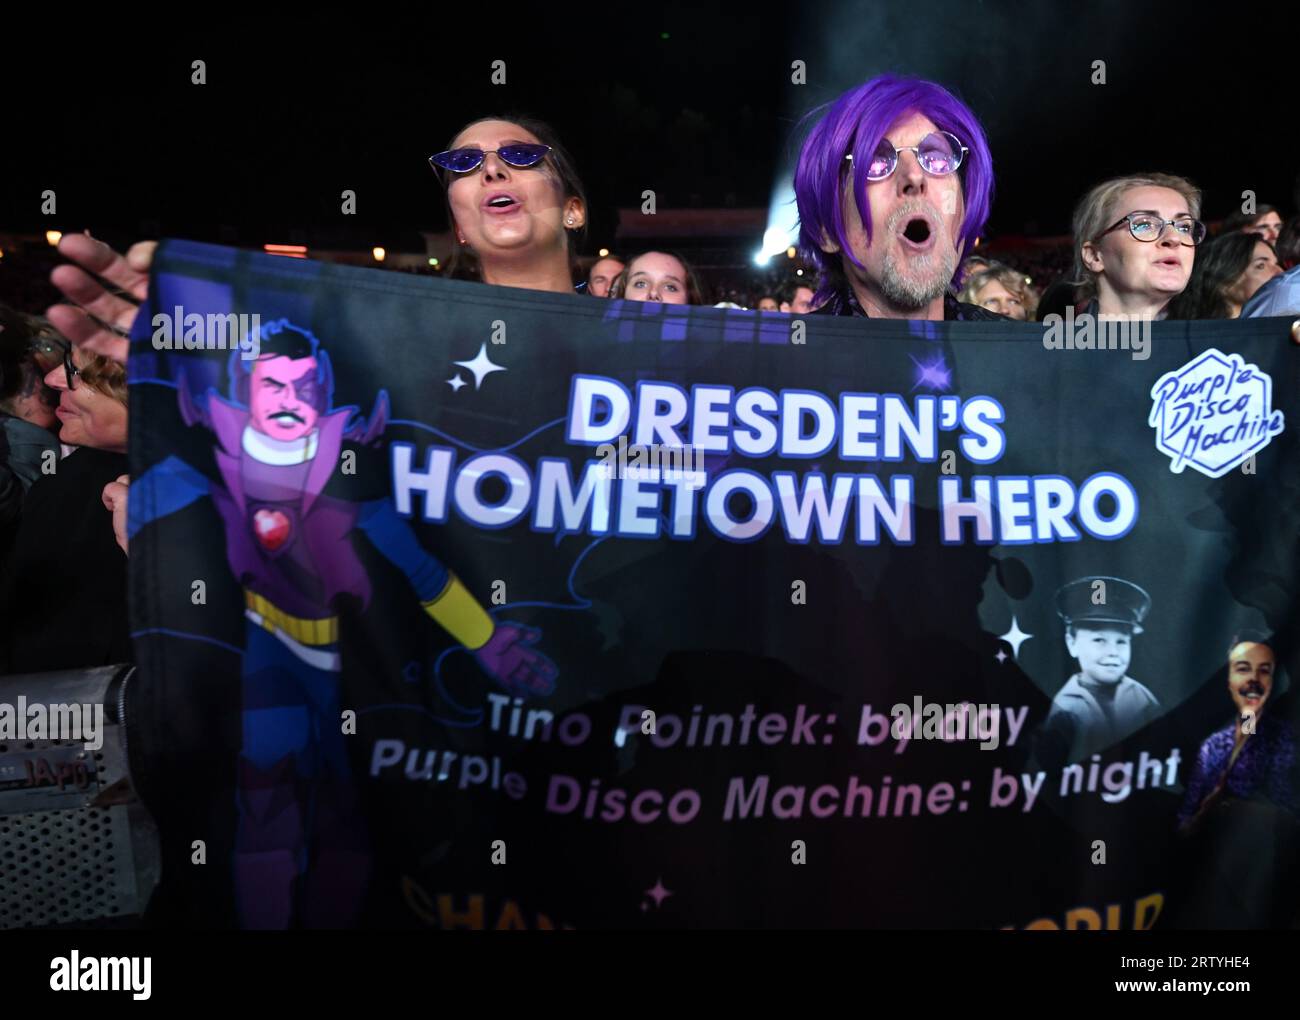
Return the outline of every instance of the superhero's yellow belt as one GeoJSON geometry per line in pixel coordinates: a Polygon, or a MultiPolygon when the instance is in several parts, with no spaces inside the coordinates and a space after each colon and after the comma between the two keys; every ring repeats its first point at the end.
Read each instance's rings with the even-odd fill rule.
{"type": "Polygon", "coordinates": [[[245,589],[246,606],[261,618],[261,625],[269,631],[279,630],[304,645],[317,646],[338,643],[338,618],[334,616],[314,619],[296,617],[280,609],[259,594],[245,589]]]}

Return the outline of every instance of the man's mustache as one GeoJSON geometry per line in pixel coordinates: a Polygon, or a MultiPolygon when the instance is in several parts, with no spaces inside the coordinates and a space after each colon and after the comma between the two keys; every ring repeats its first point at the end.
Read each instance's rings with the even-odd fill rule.
{"type": "Polygon", "coordinates": [[[300,424],[305,424],[305,419],[299,415],[292,411],[287,410],[284,410],[273,413],[269,417],[273,420],[289,419],[300,424]]]}
{"type": "Polygon", "coordinates": [[[916,216],[923,216],[942,237],[947,235],[947,225],[937,209],[925,201],[917,199],[911,199],[894,210],[887,219],[886,228],[891,234],[897,232],[898,227],[916,216]]]}

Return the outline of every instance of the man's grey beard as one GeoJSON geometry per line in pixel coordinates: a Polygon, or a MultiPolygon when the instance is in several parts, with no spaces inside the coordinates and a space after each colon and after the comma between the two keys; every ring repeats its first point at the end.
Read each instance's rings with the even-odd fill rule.
{"type": "Polygon", "coordinates": [[[914,310],[922,309],[946,292],[956,270],[956,254],[949,248],[942,250],[936,244],[936,249],[927,255],[914,257],[908,260],[910,272],[904,272],[899,262],[892,253],[885,256],[880,283],[881,292],[889,302],[897,307],[914,310]],[[916,270],[922,270],[920,277],[916,276],[916,270]],[[933,272],[924,272],[933,267],[933,272]]]}
{"type": "Polygon", "coordinates": [[[945,221],[925,203],[912,201],[896,209],[885,225],[890,237],[894,237],[899,224],[922,210],[930,214],[929,219],[939,227],[933,250],[928,254],[907,259],[906,269],[893,251],[886,253],[882,265],[882,276],[879,282],[881,292],[890,303],[897,307],[910,310],[922,309],[945,293],[955,273],[957,264],[956,252],[947,231],[945,221]]]}

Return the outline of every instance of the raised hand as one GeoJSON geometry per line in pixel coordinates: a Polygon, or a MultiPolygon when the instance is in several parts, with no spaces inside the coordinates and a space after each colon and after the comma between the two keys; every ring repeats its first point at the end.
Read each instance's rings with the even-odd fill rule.
{"type": "Polygon", "coordinates": [[[531,646],[542,636],[540,630],[519,624],[498,623],[487,643],[474,652],[479,665],[502,686],[513,694],[521,696],[546,696],[553,692],[558,669],[550,659],[531,646]]]}
{"type": "Polygon", "coordinates": [[[125,364],[129,345],[125,337],[135,317],[138,302],[143,301],[147,295],[148,272],[158,242],[153,241],[137,242],[124,257],[105,244],[85,234],[66,234],[59,243],[59,252],[75,264],[58,266],[51,272],[51,281],[72,304],[54,305],[47,310],[46,316],[61,334],[85,349],[125,364]],[[120,293],[107,291],[95,275],[115,286],[120,293]],[[121,294],[131,295],[135,302],[126,299],[121,294]]]}

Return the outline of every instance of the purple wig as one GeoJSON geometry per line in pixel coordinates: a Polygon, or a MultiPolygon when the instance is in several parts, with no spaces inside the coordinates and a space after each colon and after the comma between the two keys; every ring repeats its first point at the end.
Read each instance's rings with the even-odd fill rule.
{"type": "Polygon", "coordinates": [[[894,122],[916,112],[930,119],[938,129],[953,133],[970,151],[960,171],[966,213],[957,240],[967,253],[988,219],[993,189],[992,159],[983,130],[972,111],[942,86],[928,81],[885,74],[869,80],[808,115],[808,119],[824,111],[802,146],[794,180],[800,223],[799,246],[804,257],[816,264],[821,272],[821,283],[815,300],[820,303],[830,296],[840,276],[838,258],[821,251],[822,237],[831,239],[856,266],[862,266],[850,248],[842,211],[840,190],[846,155],[852,153],[852,188],[870,244],[872,237],[866,169],[876,148],[894,122]]]}

